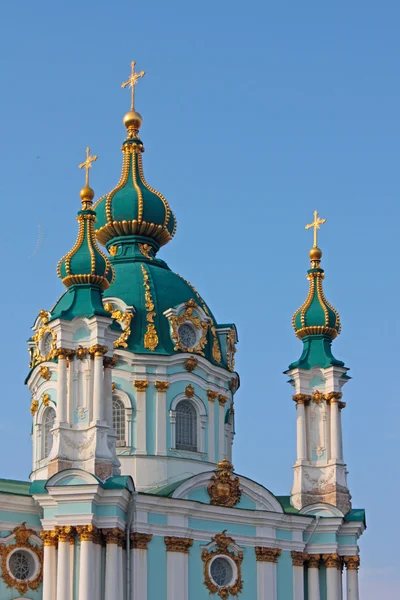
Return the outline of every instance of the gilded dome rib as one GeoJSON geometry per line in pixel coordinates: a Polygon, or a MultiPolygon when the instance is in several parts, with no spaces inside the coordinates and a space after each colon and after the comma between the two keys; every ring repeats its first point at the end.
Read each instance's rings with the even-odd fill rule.
{"type": "MultiPolygon", "coordinates": [[[[139,175],[144,186],[151,192],[157,195],[162,201],[164,205],[165,211],[164,227],[166,227],[169,221],[171,215],[171,211],[168,203],[165,197],[159,192],[155,189],[150,186],[147,182],[144,175],[143,164],[141,153],[139,151],[138,156],[138,165],[139,175]]],[[[176,226],[176,220],[175,222],[175,228],[176,226]]]]}
{"type": "Polygon", "coordinates": [[[132,153],[132,182],[138,197],[138,216],[137,220],[139,228],[143,220],[143,199],[142,192],[138,184],[136,176],[136,158],[138,155],[136,148],[132,153]]]}

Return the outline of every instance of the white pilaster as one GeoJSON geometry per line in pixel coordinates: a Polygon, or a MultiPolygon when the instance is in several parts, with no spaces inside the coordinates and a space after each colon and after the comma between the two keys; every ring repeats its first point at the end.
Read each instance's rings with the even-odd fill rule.
{"type": "Polygon", "coordinates": [[[74,407],[75,392],[74,385],[75,358],[76,357],[72,356],[68,358],[68,367],[67,372],[68,376],[67,405],[67,419],[70,424],[74,423],[73,413],[74,407]]]}
{"type": "Polygon", "coordinates": [[[126,591],[125,578],[126,572],[125,551],[120,544],[118,547],[118,574],[120,594],[120,600],[126,600],[126,591]]]}
{"type": "Polygon", "coordinates": [[[43,576],[43,600],[53,600],[56,598],[57,578],[57,561],[56,552],[57,552],[55,544],[49,545],[45,540],[44,551],[43,576]]]}
{"type": "Polygon", "coordinates": [[[308,600],[321,600],[320,592],[319,569],[319,555],[316,559],[312,554],[311,559],[308,565],[308,600]]]}
{"type": "Polygon", "coordinates": [[[219,406],[219,445],[217,461],[221,461],[225,456],[225,409],[226,397],[218,396],[219,406]]]}
{"type": "Polygon", "coordinates": [[[57,600],[71,600],[71,584],[70,571],[71,567],[70,562],[70,544],[69,540],[63,541],[59,540],[58,547],[57,576],[57,600]]]}
{"type": "Polygon", "coordinates": [[[131,552],[131,568],[132,578],[133,600],[147,600],[147,550],[134,548],[131,552]]]}
{"type": "Polygon", "coordinates": [[[304,566],[293,566],[293,600],[304,600],[304,566]]]}
{"type": "Polygon", "coordinates": [[[169,383],[164,381],[155,381],[156,393],[156,454],[164,456],[167,454],[167,439],[166,435],[167,431],[167,422],[166,399],[166,391],[169,387],[169,383]]]}
{"type": "Polygon", "coordinates": [[[178,552],[167,552],[167,600],[189,600],[188,571],[188,556],[186,553],[178,552]]]}
{"type": "Polygon", "coordinates": [[[257,600],[277,600],[277,581],[276,570],[277,566],[275,562],[257,561],[257,600]]]}
{"type": "Polygon", "coordinates": [[[358,569],[360,562],[359,556],[349,556],[344,558],[345,563],[346,567],[346,600],[359,600],[359,590],[358,573],[358,569]]]}
{"type": "Polygon", "coordinates": [[[103,357],[103,352],[95,352],[94,361],[93,395],[93,421],[104,421],[104,380],[103,357]]]}
{"type": "MultiPolygon", "coordinates": [[[[79,585],[79,600],[93,600],[93,591],[95,584],[95,568],[94,545],[92,541],[85,540],[81,537],[80,560],[79,585]]],[[[100,574],[96,574],[97,577],[100,574]]]]}
{"type": "Polygon", "coordinates": [[[147,450],[146,421],[146,390],[148,383],[147,381],[135,381],[134,383],[136,390],[136,454],[146,454],[147,450]]]}
{"type": "Polygon", "coordinates": [[[112,367],[106,363],[104,369],[104,388],[105,410],[105,417],[107,424],[111,429],[111,433],[113,430],[113,424],[112,401],[112,367]]]}
{"type": "Polygon", "coordinates": [[[335,397],[330,402],[330,412],[331,434],[331,459],[336,461],[337,460],[342,460],[340,450],[341,442],[340,421],[340,417],[338,401],[335,397]]]}
{"type": "Polygon", "coordinates": [[[119,584],[118,551],[117,538],[113,539],[110,535],[107,539],[106,552],[105,586],[105,593],[104,595],[105,599],[117,600],[121,600],[121,592],[119,584]]]}
{"type": "Polygon", "coordinates": [[[326,574],[327,596],[327,600],[340,600],[339,593],[339,585],[338,581],[339,577],[339,572],[337,566],[329,566],[327,563],[326,574]]]}
{"type": "Polygon", "coordinates": [[[58,369],[57,392],[57,418],[58,422],[67,422],[67,368],[66,357],[63,355],[59,355],[58,360],[58,369]]]}
{"type": "Polygon", "coordinates": [[[297,461],[307,460],[307,450],[306,427],[305,408],[303,400],[298,400],[296,406],[296,412],[297,442],[297,461]]]}
{"type": "Polygon", "coordinates": [[[101,547],[100,543],[94,543],[93,547],[94,557],[94,575],[93,600],[100,600],[101,594],[101,575],[102,577],[101,568],[101,547]]]}
{"type": "Polygon", "coordinates": [[[215,457],[215,399],[210,399],[209,395],[208,410],[208,458],[209,462],[216,462],[215,457]]]}

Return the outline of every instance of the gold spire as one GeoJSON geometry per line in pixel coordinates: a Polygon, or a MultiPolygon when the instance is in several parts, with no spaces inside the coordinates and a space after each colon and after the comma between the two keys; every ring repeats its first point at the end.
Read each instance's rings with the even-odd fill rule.
{"type": "Polygon", "coordinates": [[[121,87],[123,88],[127,87],[131,87],[131,112],[135,111],[134,102],[134,98],[135,86],[138,80],[145,75],[145,71],[142,70],[139,74],[135,72],[135,65],[136,65],[135,61],[131,61],[131,74],[128,80],[122,83],[121,87]]]}
{"type": "Polygon", "coordinates": [[[311,223],[306,225],[305,228],[307,230],[311,228],[314,228],[314,239],[313,248],[318,248],[317,241],[317,232],[319,228],[320,230],[320,225],[324,224],[326,221],[326,219],[323,219],[319,218],[318,211],[314,211],[314,221],[311,223]]]}
{"type": "Polygon", "coordinates": [[[135,109],[135,86],[140,78],[141,78],[146,74],[143,70],[138,73],[135,72],[135,61],[131,61],[131,74],[127,81],[123,82],[121,86],[122,88],[131,87],[131,107],[129,112],[124,115],[123,122],[128,132],[128,138],[131,139],[137,137],[138,131],[142,124],[143,120],[141,116],[135,109]]]}
{"type": "Polygon", "coordinates": [[[89,183],[89,170],[91,167],[93,162],[97,160],[98,155],[90,156],[90,147],[86,147],[86,160],[82,163],[78,165],[79,170],[80,169],[84,168],[86,172],[85,181],[85,187],[81,189],[80,196],[82,200],[82,208],[86,209],[90,208],[94,195],[94,191],[90,188],[89,183]]]}

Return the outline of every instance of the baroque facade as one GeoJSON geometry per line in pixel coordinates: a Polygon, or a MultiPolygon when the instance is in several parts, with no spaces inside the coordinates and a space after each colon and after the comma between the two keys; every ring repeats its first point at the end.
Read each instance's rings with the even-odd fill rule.
{"type": "Polygon", "coordinates": [[[358,600],[359,538],[365,528],[365,511],[352,508],[342,444],[343,385],[349,380],[345,364],[332,355],[332,342],[340,332],[340,316],[324,297],[322,253],[317,244],[317,230],[324,221],[314,214],[314,243],[310,253],[309,294],[292,319],[295,332],[304,347],[300,358],[285,371],[293,388],[297,427],[297,451],[291,495],[275,496],[261,484],[235,472],[232,463],[235,412],[234,399],[240,383],[235,368],[237,333],[234,323],[219,323],[197,290],[159,257],[159,250],[175,236],[176,219],[165,197],[146,182],[142,162],[143,144],[138,134],[143,121],[134,104],[135,85],[144,73],[136,73],[132,62],[132,73],[122,87],[131,87],[131,109],[123,119],[127,134],[122,147],[122,174],[116,186],[93,205],[94,193],[89,184],[89,170],[96,159],[87,148],[86,160],[79,166],[87,171],[78,214],[78,236],[71,250],[59,262],[57,272],[67,290],[50,310],[39,311],[29,343],[31,363],[26,381],[32,396],[32,474],[29,482],[0,480],[1,599],[50,600],[204,600],[208,598],[264,600],[358,600]]]}

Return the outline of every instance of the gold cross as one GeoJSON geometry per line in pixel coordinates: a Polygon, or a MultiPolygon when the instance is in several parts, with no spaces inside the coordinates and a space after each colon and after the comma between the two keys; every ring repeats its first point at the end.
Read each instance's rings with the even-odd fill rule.
{"type": "Polygon", "coordinates": [[[85,186],[88,187],[89,185],[89,169],[90,169],[92,165],[91,163],[97,160],[98,156],[94,155],[95,156],[90,156],[90,147],[86,147],[86,159],[84,163],[79,164],[78,168],[83,169],[81,168],[85,168],[86,172],[86,177],[85,186]]]}
{"type": "Polygon", "coordinates": [[[317,230],[320,229],[320,225],[324,224],[326,221],[326,219],[320,219],[318,215],[318,211],[314,211],[314,221],[311,223],[306,225],[305,228],[307,230],[311,228],[314,228],[314,242],[313,247],[316,248],[317,246],[317,230]]]}
{"type": "Polygon", "coordinates": [[[131,74],[128,80],[122,83],[121,88],[129,87],[131,88],[131,111],[134,111],[134,96],[135,86],[138,80],[144,76],[146,72],[142,70],[141,72],[137,73],[135,73],[135,61],[131,61],[131,74]]]}

